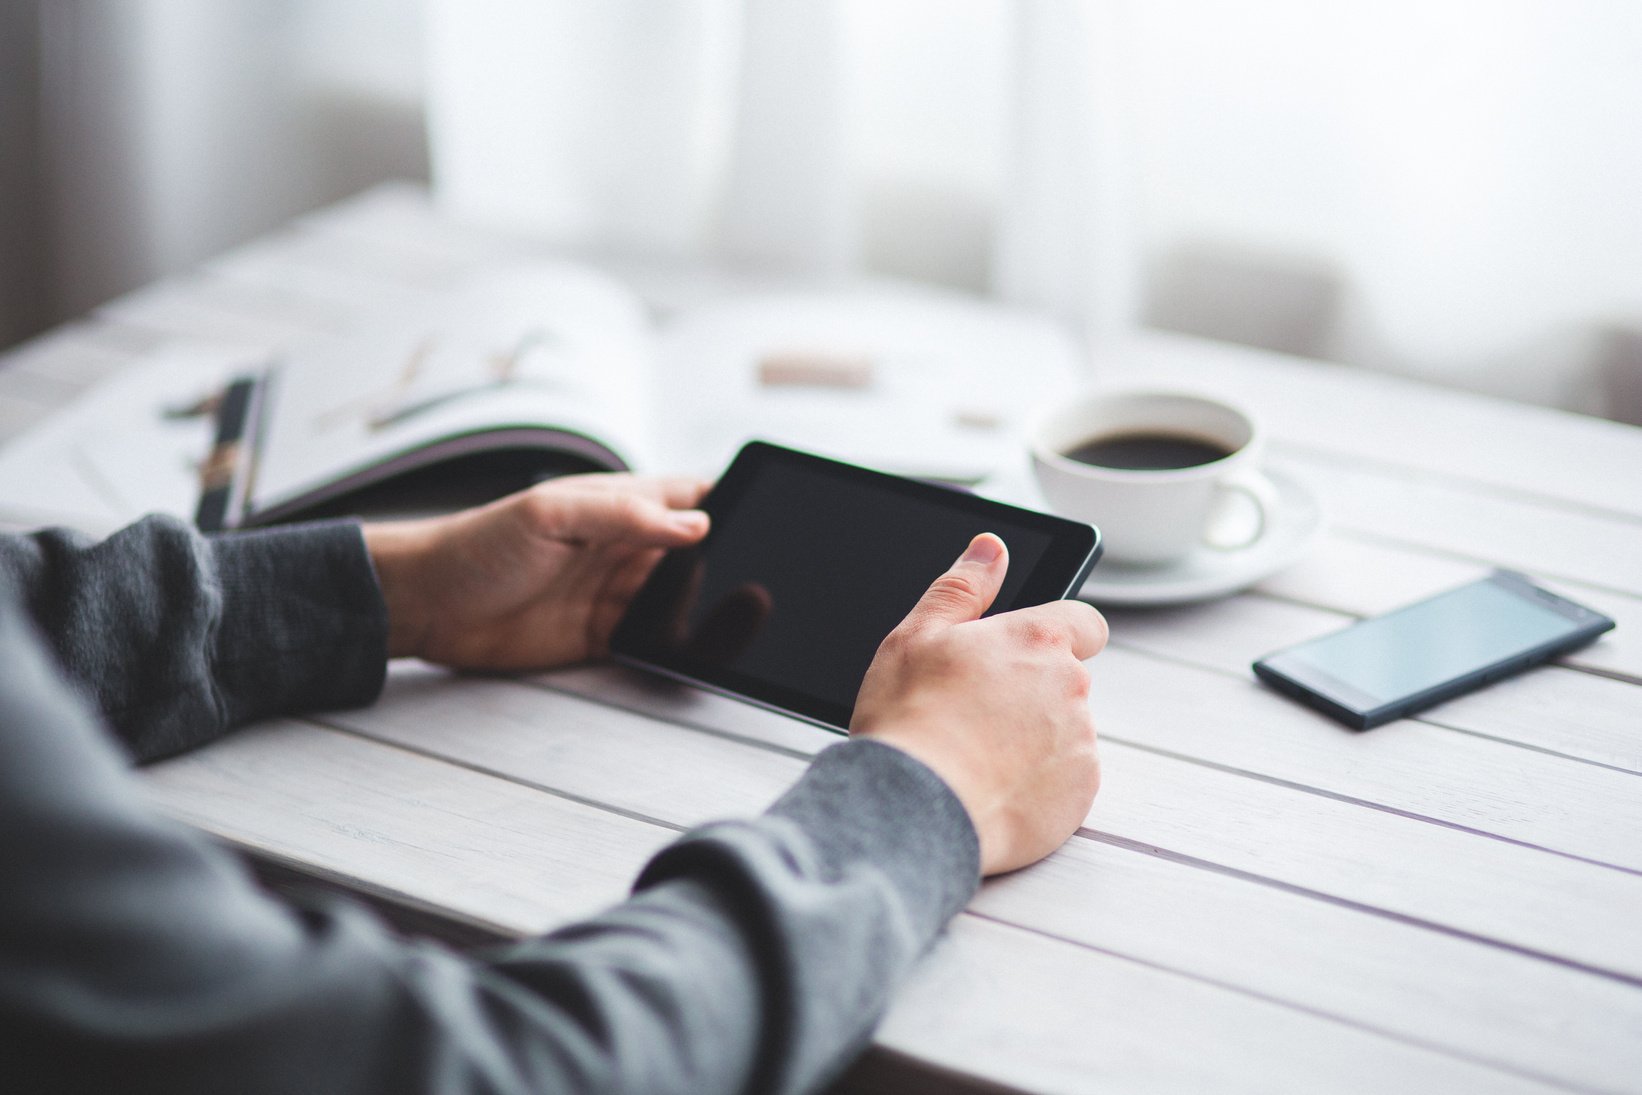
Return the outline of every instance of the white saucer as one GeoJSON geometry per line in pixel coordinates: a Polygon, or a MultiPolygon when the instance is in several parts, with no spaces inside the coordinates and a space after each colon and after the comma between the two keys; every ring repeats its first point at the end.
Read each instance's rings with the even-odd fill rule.
{"type": "Polygon", "coordinates": [[[1322,529],[1322,512],[1315,498],[1301,483],[1268,467],[1265,472],[1279,492],[1280,505],[1273,519],[1258,538],[1244,547],[1222,550],[1205,547],[1176,562],[1157,566],[1130,566],[1106,560],[1099,561],[1082,588],[1078,598],[1100,605],[1164,605],[1198,601],[1229,595],[1263,579],[1297,561],[1322,529]]]}

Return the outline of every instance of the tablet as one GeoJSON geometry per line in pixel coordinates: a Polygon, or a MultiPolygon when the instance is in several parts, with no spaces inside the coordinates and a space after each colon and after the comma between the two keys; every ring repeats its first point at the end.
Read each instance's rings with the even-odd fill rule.
{"type": "Polygon", "coordinates": [[[1092,526],[982,498],[956,489],[889,475],[761,442],[746,444],[701,504],[713,521],[703,543],[666,554],[638,593],[611,638],[614,657],[836,730],[847,730],[859,686],[879,644],[976,535],[989,530],[1003,539],[1010,553],[1007,577],[989,615],[1066,597],[1078,590],[1101,551],[1099,532],[1092,526]]]}

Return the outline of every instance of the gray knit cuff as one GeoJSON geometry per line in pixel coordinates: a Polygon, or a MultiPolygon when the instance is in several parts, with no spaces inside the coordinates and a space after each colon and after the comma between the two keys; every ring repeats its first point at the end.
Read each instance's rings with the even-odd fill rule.
{"type": "Polygon", "coordinates": [[[357,522],[334,521],[220,535],[209,540],[222,597],[221,617],[212,646],[213,671],[228,724],[233,725],[268,716],[366,705],[377,698],[384,683],[387,657],[387,613],[378,582],[357,522]]]}
{"type": "Polygon", "coordinates": [[[868,739],[854,739],[828,748],[818,756],[804,777],[768,811],[796,822],[810,836],[827,872],[841,874],[854,863],[868,862],[888,877],[902,897],[912,921],[931,939],[972,897],[979,885],[979,840],[966,811],[950,788],[927,766],[899,749],[868,739]]]}

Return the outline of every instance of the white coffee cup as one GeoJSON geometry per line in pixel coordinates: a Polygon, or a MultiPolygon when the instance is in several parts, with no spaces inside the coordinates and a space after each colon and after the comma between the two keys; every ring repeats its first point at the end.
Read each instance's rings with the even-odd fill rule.
{"type": "Polygon", "coordinates": [[[1053,511],[1100,527],[1108,560],[1127,565],[1164,565],[1200,549],[1229,550],[1248,546],[1259,538],[1277,510],[1277,490],[1259,470],[1263,442],[1256,422],[1245,411],[1216,398],[1184,392],[1126,390],[1089,392],[1044,414],[1030,432],[1033,467],[1041,491],[1053,511]],[[1213,448],[1206,461],[1185,466],[1120,467],[1074,459],[1067,454],[1092,443],[1122,440],[1131,447],[1142,437],[1196,442],[1213,448]],[[1242,522],[1243,534],[1227,538],[1223,531],[1234,508],[1252,512],[1255,520],[1242,522]]]}

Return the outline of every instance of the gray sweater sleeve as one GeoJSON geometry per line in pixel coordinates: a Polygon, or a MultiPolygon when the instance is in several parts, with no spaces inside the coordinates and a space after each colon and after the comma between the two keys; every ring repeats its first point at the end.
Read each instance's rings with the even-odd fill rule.
{"type": "Polygon", "coordinates": [[[23,536],[0,536],[0,576],[10,576],[74,686],[103,716],[139,762],[178,753],[259,717],[362,705],[375,699],[382,687],[386,658],[386,612],[357,524],[331,521],[206,539],[175,518],[149,517],[98,543],[78,532],[54,529],[23,536]]]}
{"type": "MultiPolygon", "coordinates": [[[[342,572],[370,575],[357,532],[296,533],[277,549],[199,541],[165,528],[150,560],[173,585],[162,597],[109,588],[92,604],[63,582],[47,594],[31,588],[27,613],[0,590],[0,1091],[212,1092],[795,1092],[815,1089],[862,1046],[896,982],[978,884],[978,846],[962,806],[932,771],[890,747],[859,740],[832,747],[764,817],[703,827],[661,852],[642,873],[633,898],[596,918],[486,956],[462,957],[430,943],[401,940],[352,903],[316,899],[296,908],[267,898],[224,851],[150,810],[99,729],[92,702],[112,712],[141,751],[164,752],[203,738],[238,719],[315,703],[360,701],[379,684],[381,665],[357,670],[345,685],[279,636],[312,635],[379,641],[383,621],[337,620],[359,608],[329,588],[342,572]],[[179,632],[115,620],[107,633],[87,621],[109,605],[186,606],[198,623],[179,632]],[[162,667],[180,637],[199,666],[158,670],[109,648],[98,634],[145,637],[162,667]],[[68,613],[43,642],[29,616],[68,613]],[[72,671],[66,680],[46,651],[65,651],[72,671]]],[[[50,544],[8,547],[5,557],[52,572],[50,544]]]]}

